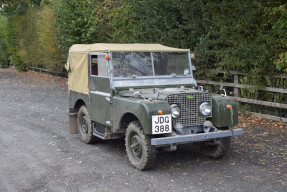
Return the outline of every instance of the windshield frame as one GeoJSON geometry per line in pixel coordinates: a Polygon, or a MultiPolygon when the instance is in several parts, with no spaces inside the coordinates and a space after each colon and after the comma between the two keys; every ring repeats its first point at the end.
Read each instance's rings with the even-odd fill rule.
{"type": "MultiPolygon", "coordinates": [[[[147,52],[145,53],[150,53],[151,63],[152,71],[152,75],[142,76],[138,76],[134,77],[130,76],[124,77],[115,76],[114,73],[114,69],[113,58],[113,52],[110,52],[110,55],[111,73],[113,77],[113,79],[126,79],[143,78],[147,79],[160,78],[171,77],[175,76],[173,74],[167,75],[156,75],[155,72],[154,58],[153,53],[186,53],[188,58],[188,65],[189,73],[191,74],[185,75],[180,75],[176,74],[177,77],[193,76],[193,71],[192,73],[193,68],[191,60],[191,56],[190,52],[147,52]]],[[[136,51],[135,53],[137,53],[136,51]]]]}
{"type": "MultiPolygon", "coordinates": [[[[155,75],[154,67],[153,54],[151,53],[158,53],[156,52],[147,52],[151,54],[153,76],[146,76],[124,77],[115,77],[114,74],[113,57],[112,59],[113,53],[114,52],[110,52],[106,54],[108,54],[110,58],[109,62],[108,60],[109,66],[110,85],[112,89],[120,88],[141,87],[167,86],[170,85],[193,85],[197,86],[196,80],[194,79],[193,72],[194,68],[191,61],[192,57],[190,52],[183,52],[181,53],[186,53],[188,57],[188,65],[190,73],[191,74],[185,75],[155,75]]],[[[169,52],[172,53],[174,52],[169,52]]],[[[175,52],[178,53],[180,52],[175,52]]]]}

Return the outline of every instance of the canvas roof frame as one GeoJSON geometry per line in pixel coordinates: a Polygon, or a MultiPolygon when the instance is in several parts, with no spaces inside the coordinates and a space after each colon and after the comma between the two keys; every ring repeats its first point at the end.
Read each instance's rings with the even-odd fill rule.
{"type": "Polygon", "coordinates": [[[94,44],[76,44],[70,47],[69,54],[67,62],[65,66],[68,72],[68,89],[77,92],[85,94],[89,94],[88,83],[88,64],[89,58],[87,57],[91,54],[99,53],[101,54],[105,53],[120,52],[186,52],[190,53],[190,49],[181,49],[169,47],[158,44],[117,44],[99,43],[94,44]]]}

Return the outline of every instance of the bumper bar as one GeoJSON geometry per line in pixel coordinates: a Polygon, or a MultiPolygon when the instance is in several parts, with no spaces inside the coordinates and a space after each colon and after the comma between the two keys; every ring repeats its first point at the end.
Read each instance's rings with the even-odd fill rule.
{"type": "Polygon", "coordinates": [[[227,137],[235,136],[244,134],[243,133],[243,129],[235,129],[231,130],[221,131],[207,133],[203,133],[190,135],[180,135],[168,137],[156,138],[151,139],[151,145],[156,145],[154,146],[162,145],[173,144],[182,143],[197,142],[204,141],[212,139],[227,137]]]}

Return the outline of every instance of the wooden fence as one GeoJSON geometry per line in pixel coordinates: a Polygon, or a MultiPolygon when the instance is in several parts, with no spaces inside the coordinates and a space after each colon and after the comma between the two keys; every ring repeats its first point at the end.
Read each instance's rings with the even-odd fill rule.
{"type": "MultiPolygon", "coordinates": [[[[261,90],[270,92],[287,94],[287,84],[285,90],[284,88],[280,88],[268,87],[260,88],[250,85],[244,84],[240,84],[239,81],[239,75],[246,76],[246,74],[240,72],[234,71],[230,71],[229,74],[233,75],[233,83],[227,82],[222,82],[206,80],[197,80],[198,85],[199,84],[216,85],[222,85],[228,87],[232,87],[233,89],[233,95],[236,101],[244,103],[254,104],[259,105],[278,108],[285,109],[287,109],[287,104],[273,102],[265,101],[261,100],[251,99],[240,97],[240,88],[253,88],[257,90],[261,90]]],[[[265,114],[255,113],[249,112],[253,115],[273,120],[287,122],[287,118],[284,118],[265,114]]],[[[287,79],[287,75],[285,74],[281,74],[283,75],[275,75],[274,78],[280,78],[287,79]]],[[[226,73],[226,71],[220,71],[217,73],[226,73]]]]}
{"type": "MultiPolygon", "coordinates": [[[[251,99],[240,97],[240,88],[254,88],[254,89],[266,91],[270,92],[287,94],[287,86],[286,84],[286,88],[280,88],[268,87],[260,88],[250,85],[244,84],[240,84],[239,81],[239,75],[243,76],[247,74],[235,71],[229,71],[228,73],[233,75],[233,83],[227,82],[222,82],[206,80],[198,80],[197,78],[197,83],[199,84],[216,85],[220,86],[222,85],[228,87],[232,87],[233,89],[233,95],[236,101],[243,103],[246,103],[259,105],[278,108],[285,109],[287,110],[287,104],[272,102],[260,100],[251,99]]],[[[52,72],[46,69],[37,68],[33,67],[28,67],[29,72],[30,71],[34,71],[44,73],[55,76],[66,77],[67,77],[67,73],[62,73],[52,72]]],[[[287,122],[287,118],[284,118],[265,114],[250,112],[250,114],[268,119],[280,121],[287,122]]],[[[282,74],[280,75],[276,75],[273,77],[277,78],[280,78],[287,79],[287,75],[286,74],[282,74]]],[[[218,73],[224,74],[227,71],[219,71],[218,73]]]]}
{"type": "Polygon", "coordinates": [[[27,67],[28,71],[38,72],[54,76],[61,77],[67,77],[67,73],[61,72],[53,72],[46,69],[34,67],[29,66],[27,67]]]}

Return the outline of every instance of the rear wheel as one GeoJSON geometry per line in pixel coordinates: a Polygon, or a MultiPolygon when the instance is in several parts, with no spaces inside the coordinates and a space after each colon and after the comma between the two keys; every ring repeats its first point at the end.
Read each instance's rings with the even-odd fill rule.
{"type": "Polygon", "coordinates": [[[145,170],[149,168],[154,164],[156,156],[156,151],[155,147],[151,145],[151,141],[149,136],[145,135],[139,122],[138,121],[134,121],[129,124],[127,129],[126,132],[125,141],[126,149],[129,160],[133,166],[140,170],[145,170]]]}
{"type": "MultiPolygon", "coordinates": [[[[210,141],[202,142],[200,146],[202,153],[209,157],[214,159],[218,159],[223,157],[228,153],[230,146],[231,141],[231,137],[225,137],[223,138],[215,139],[214,141],[210,141]]],[[[222,130],[228,130],[228,126],[227,128],[222,128],[222,130]]]]}
{"type": "Polygon", "coordinates": [[[86,106],[82,105],[84,106],[81,106],[78,112],[78,120],[77,118],[78,125],[78,129],[80,133],[81,137],[81,139],[84,143],[89,144],[94,143],[96,139],[96,138],[93,134],[93,132],[92,123],[87,110],[86,106]]]}

